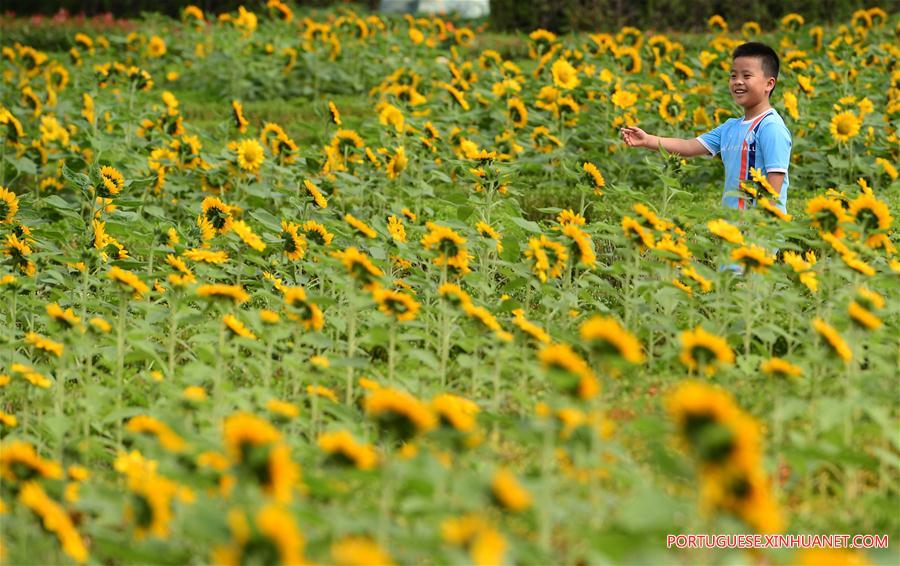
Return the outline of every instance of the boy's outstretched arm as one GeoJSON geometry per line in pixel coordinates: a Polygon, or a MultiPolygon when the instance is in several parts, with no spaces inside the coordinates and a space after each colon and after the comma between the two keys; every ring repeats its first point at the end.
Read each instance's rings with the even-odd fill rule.
{"type": "Polygon", "coordinates": [[[641,147],[656,150],[661,146],[668,152],[686,157],[692,157],[704,155],[710,155],[710,153],[696,138],[686,139],[661,137],[648,134],[641,129],[633,126],[631,127],[625,127],[621,129],[621,135],[626,144],[631,147],[641,147]]]}

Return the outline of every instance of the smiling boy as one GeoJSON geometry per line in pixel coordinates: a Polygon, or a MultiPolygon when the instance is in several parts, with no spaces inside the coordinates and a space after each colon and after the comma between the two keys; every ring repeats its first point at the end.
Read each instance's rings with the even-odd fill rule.
{"type": "Polygon", "coordinates": [[[776,206],[785,213],[789,180],[788,173],[792,141],[790,133],[783,120],[770,104],[771,95],[775,88],[779,71],[779,58],[773,49],[763,43],[749,42],[738,46],[734,51],[729,87],[734,101],[744,109],[744,117],[729,119],[718,127],[695,138],[686,139],[661,137],[649,134],[636,127],[625,127],[620,131],[623,139],[629,147],[641,147],[656,150],[660,147],[671,153],[687,157],[721,154],[726,172],[722,204],[729,208],[744,209],[755,204],[754,199],[739,195],[740,182],[750,178],[750,168],[759,168],[778,196],[776,206]]]}

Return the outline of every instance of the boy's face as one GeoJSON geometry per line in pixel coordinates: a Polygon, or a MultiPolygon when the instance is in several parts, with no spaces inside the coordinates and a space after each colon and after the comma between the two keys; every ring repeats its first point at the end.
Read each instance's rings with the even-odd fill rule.
{"type": "Polygon", "coordinates": [[[745,108],[749,108],[757,105],[761,102],[768,99],[768,93],[775,87],[775,78],[766,76],[762,66],[762,59],[758,57],[738,57],[733,60],[729,86],[731,94],[736,103],[745,108]]]}

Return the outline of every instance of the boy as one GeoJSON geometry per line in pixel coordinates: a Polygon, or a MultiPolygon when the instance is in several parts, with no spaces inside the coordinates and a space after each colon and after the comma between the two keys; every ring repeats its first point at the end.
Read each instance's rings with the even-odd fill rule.
{"type": "Polygon", "coordinates": [[[776,206],[785,213],[789,180],[788,172],[792,142],[790,134],[782,119],[770,104],[770,97],[775,88],[779,70],[779,58],[773,49],[762,43],[750,42],[738,46],[733,53],[733,61],[729,86],[734,101],[744,109],[744,118],[732,118],[716,128],[693,139],[667,138],[651,135],[636,127],[624,127],[620,132],[627,146],[657,149],[662,146],[666,151],[686,157],[720,154],[726,171],[722,205],[730,208],[744,209],[755,204],[753,199],[738,195],[740,181],[750,179],[750,167],[759,168],[778,196],[776,206]]]}

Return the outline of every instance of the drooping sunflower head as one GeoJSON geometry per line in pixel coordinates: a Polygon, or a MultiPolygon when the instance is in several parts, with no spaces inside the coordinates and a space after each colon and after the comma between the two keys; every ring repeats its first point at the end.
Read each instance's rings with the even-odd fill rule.
{"type": "Polygon", "coordinates": [[[240,133],[245,133],[249,124],[249,123],[244,116],[243,111],[243,105],[238,101],[234,100],[231,102],[232,116],[235,126],[240,133]]]}
{"type": "Polygon", "coordinates": [[[595,195],[599,196],[603,194],[602,190],[606,185],[606,181],[597,166],[589,162],[585,162],[583,165],[583,169],[587,175],[590,182],[593,187],[594,193],[595,195]]]}
{"type": "Polygon", "coordinates": [[[812,322],[813,327],[820,337],[827,345],[832,352],[846,363],[849,364],[853,356],[853,352],[849,345],[835,328],[820,318],[816,317],[812,322]]]}

